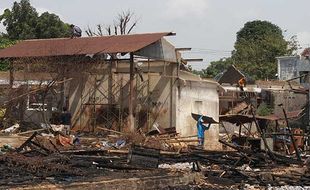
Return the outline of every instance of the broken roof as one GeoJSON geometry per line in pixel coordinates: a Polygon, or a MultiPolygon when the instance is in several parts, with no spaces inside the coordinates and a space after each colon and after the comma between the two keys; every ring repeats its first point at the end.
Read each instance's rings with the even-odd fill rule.
{"type": "MultiPolygon", "coordinates": [[[[252,115],[244,115],[236,114],[233,114],[229,115],[220,115],[219,117],[219,121],[222,122],[227,122],[239,125],[246,123],[250,123],[254,121],[254,119],[252,115]]],[[[273,114],[272,115],[264,116],[254,116],[259,120],[266,120],[273,121],[286,119],[285,118],[283,114],[277,114],[279,115],[273,114]]],[[[290,119],[296,118],[300,116],[304,110],[302,109],[303,110],[298,110],[285,113],[287,114],[287,118],[290,119]]]]}
{"type": "Polygon", "coordinates": [[[243,115],[234,114],[230,115],[220,115],[219,117],[219,121],[222,122],[227,122],[239,125],[246,123],[250,123],[253,122],[253,117],[252,117],[249,115],[243,115]]]}
{"type": "Polygon", "coordinates": [[[163,33],[150,33],[140,34],[124,35],[104,36],[96,37],[68,38],[44,39],[28,40],[22,41],[11,47],[1,50],[0,51],[0,58],[11,58],[34,57],[45,57],[56,56],[79,55],[93,54],[104,53],[122,53],[135,52],[153,43],[158,41],[165,36],[173,35],[173,33],[167,32],[163,33]]]}
{"type": "Polygon", "coordinates": [[[227,70],[221,73],[216,76],[215,75],[215,80],[217,80],[219,84],[221,84],[225,83],[233,85],[234,84],[238,84],[238,81],[243,77],[245,77],[247,82],[247,84],[254,84],[254,83],[253,79],[249,76],[247,74],[243,73],[239,70],[233,65],[231,65],[231,66],[227,68],[227,70]]]}
{"type": "Polygon", "coordinates": [[[305,48],[301,54],[303,57],[309,57],[310,55],[310,48],[305,48]]]}

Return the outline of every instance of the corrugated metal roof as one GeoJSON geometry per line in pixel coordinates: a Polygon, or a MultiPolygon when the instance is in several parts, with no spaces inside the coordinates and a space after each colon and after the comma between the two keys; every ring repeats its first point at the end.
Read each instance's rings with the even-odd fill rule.
{"type": "Polygon", "coordinates": [[[68,38],[46,39],[28,40],[22,41],[15,45],[6,49],[0,50],[0,58],[10,58],[33,57],[62,56],[69,55],[80,55],[102,53],[121,53],[134,52],[139,50],[159,40],[165,36],[171,35],[174,33],[165,32],[167,33],[150,33],[140,34],[124,35],[108,36],[96,37],[68,38]]]}
{"type": "MultiPolygon", "coordinates": [[[[239,125],[242,124],[246,123],[250,123],[254,121],[254,119],[252,115],[245,115],[235,114],[231,114],[229,115],[220,115],[219,117],[219,121],[222,122],[227,122],[239,125]]],[[[263,116],[254,116],[259,120],[268,120],[272,121],[281,120],[285,119],[284,115],[282,114],[275,115],[277,114],[271,114],[273,115],[263,116]]],[[[287,112],[287,118],[290,119],[296,118],[300,116],[304,110],[297,110],[295,111],[287,112]]]]}

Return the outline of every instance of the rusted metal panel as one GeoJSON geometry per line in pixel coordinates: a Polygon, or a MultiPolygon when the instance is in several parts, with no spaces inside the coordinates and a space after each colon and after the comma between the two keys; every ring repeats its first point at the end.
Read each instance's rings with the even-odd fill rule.
{"type": "Polygon", "coordinates": [[[238,83],[238,79],[239,80],[243,77],[245,77],[236,67],[232,65],[233,66],[230,66],[224,74],[219,78],[218,83],[223,84],[223,83],[227,83],[232,84],[230,85],[236,84],[238,83]]]}
{"type": "MultiPolygon", "coordinates": [[[[231,115],[220,115],[219,118],[220,122],[228,122],[236,124],[240,124],[249,123],[253,122],[253,118],[254,119],[252,115],[243,115],[233,114],[231,115]]],[[[273,115],[263,116],[254,116],[259,120],[268,120],[272,121],[281,120],[285,119],[283,114],[277,114],[279,115],[271,114],[273,115]]],[[[294,111],[285,113],[287,114],[287,118],[296,118],[300,116],[302,114],[303,110],[298,110],[294,111]]]]}
{"type": "Polygon", "coordinates": [[[165,36],[171,35],[172,34],[167,32],[165,33],[151,33],[141,34],[125,35],[107,36],[95,37],[69,38],[47,39],[28,40],[22,41],[15,45],[11,47],[4,49],[0,51],[0,58],[11,58],[34,57],[64,56],[73,55],[84,55],[88,54],[109,53],[121,53],[134,52],[139,50],[159,40],[165,36]]]}

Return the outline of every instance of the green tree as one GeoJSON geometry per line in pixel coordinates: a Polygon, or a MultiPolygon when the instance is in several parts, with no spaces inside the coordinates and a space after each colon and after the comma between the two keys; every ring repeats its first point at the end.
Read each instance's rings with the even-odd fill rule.
{"type": "Polygon", "coordinates": [[[36,25],[36,38],[42,39],[49,38],[69,37],[70,35],[70,28],[69,24],[66,24],[60,20],[60,19],[57,15],[48,13],[49,12],[45,12],[39,16],[36,25]]]}
{"type": "Polygon", "coordinates": [[[295,43],[290,43],[284,39],[282,30],[278,26],[267,21],[256,20],[256,21],[247,22],[241,30],[237,34],[237,39],[234,45],[235,49],[232,54],[232,58],[238,68],[247,73],[255,79],[274,79],[277,71],[276,56],[291,55],[296,48],[294,47],[295,43]]]}
{"type": "Polygon", "coordinates": [[[3,49],[8,47],[14,45],[16,41],[14,40],[12,40],[8,39],[6,35],[2,34],[0,34],[0,49],[3,49]]]}
{"type": "MultiPolygon", "coordinates": [[[[17,41],[8,39],[8,37],[4,34],[0,34],[0,49],[3,49],[11,46],[15,44],[16,42],[17,41]]],[[[9,61],[7,60],[0,60],[0,71],[5,71],[9,69],[9,61]]]]}
{"type": "Polygon", "coordinates": [[[19,2],[14,2],[12,9],[6,9],[2,15],[0,15],[0,22],[2,22],[6,29],[7,33],[9,39],[14,40],[34,39],[45,38],[70,37],[69,25],[64,23],[57,15],[46,12],[39,16],[39,15],[34,7],[32,7],[29,0],[22,0],[19,2]]]}
{"type": "Polygon", "coordinates": [[[217,61],[212,61],[208,67],[205,69],[200,70],[202,71],[193,70],[192,72],[195,74],[199,75],[203,78],[213,78],[218,74],[224,71],[230,66],[234,63],[233,62],[231,58],[223,58],[217,61]]]}
{"type": "Polygon", "coordinates": [[[38,18],[38,14],[35,8],[31,6],[29,0],[21,0],[20,3],[16,2],[14,2],[12,9],[6,9],[2,15],[0,16],[0,20],[6,28],[6,29],[9,39],[21,40],[22,39],[31,39],[36,38],[36,32],[35,34],[37,20],[38,18]]]}
{"type": "MultiPolygon", "coordinates": [[[[2,15],[0,15],[0,22],[2,22],[6,29],[7,34],[0,34],[0,49],[6,48],[10,46],[15,44],[17,40],[32,39],[52,38],[65,37],[69,37],[70,33],[69,24],[64,23],[57,15],[46,12],[39,16],[39,15],[34,7],[32,7],[29,0],[22,0],[19,2],[14,2],[11,9],[6,9],[2,15]]],[[[0,71],[7,70],[9,65],[8,60],[2,61],[0,63],[0,71]]]]}
{"type": "Polygon", "coordinates": [[[273,110],[272,107],[263,102],[264,103],[261,103],[257,109],[257,114],[260,116],[266,116],[272,114],[273,110]]]}

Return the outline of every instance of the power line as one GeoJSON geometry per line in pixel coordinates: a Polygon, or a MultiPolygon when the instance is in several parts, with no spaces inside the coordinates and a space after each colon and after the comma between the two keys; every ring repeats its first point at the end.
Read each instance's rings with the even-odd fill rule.
{"type": "Polygon", "coordinates": [[[181,53],[183,54],[208,54],[211,55],[209,54],[214,55],[218,54],[223,55],[231,55],[231,52],[214,52],[200,51],[192,51],[188,52],[181,53]]]}
{"type": "Polygon", "coordinates": [[[230,52],[233,50],[223,50],[215,49],[201,48],[192,48],[192,50],[197,51],[206,51],[221,52],[230,52]]]}

